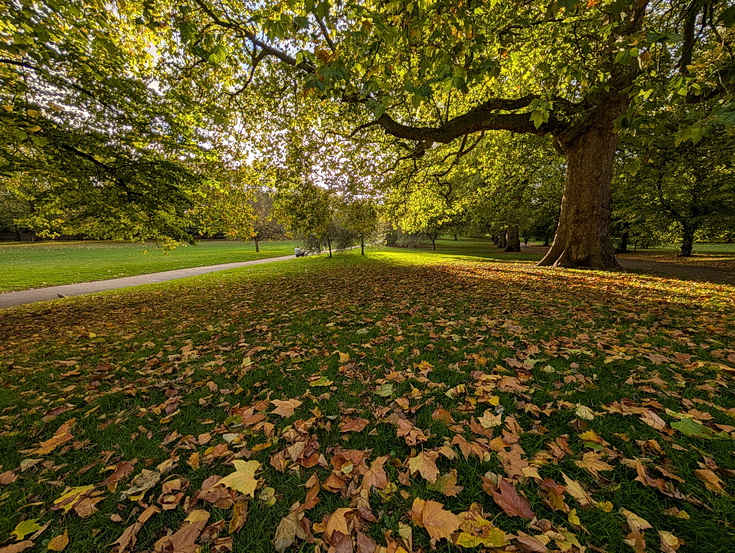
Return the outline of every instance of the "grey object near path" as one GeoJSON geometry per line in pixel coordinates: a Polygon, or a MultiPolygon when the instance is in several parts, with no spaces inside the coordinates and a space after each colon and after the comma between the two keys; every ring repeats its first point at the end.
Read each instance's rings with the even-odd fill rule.
{"type": "Polygon", "coordinates": [[[0,309],[15,306],[51,300],[55,300],[63,297],[83,295],[103,291],[129,287],[172,280],[240,267],[294,259],[294,255],[269,258],[256,260],[174,270],[113,279],[80,283],[1,293],[0,298],[0,309]]]}

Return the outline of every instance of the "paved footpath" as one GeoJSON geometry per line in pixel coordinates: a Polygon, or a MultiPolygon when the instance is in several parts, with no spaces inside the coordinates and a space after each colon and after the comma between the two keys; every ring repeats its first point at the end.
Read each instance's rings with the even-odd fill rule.
{"type": "Polygon", "coordinates": [[[290,255],[243,262],[230,263],[174,270],[107,280],[79,283],[19,291],[0,293],[0,309],[20,305],[56,299],[60,297],[83,295],[103,291],[172,280],[229,269],[260,264],[294,259],[295,255],[290,255]]]}

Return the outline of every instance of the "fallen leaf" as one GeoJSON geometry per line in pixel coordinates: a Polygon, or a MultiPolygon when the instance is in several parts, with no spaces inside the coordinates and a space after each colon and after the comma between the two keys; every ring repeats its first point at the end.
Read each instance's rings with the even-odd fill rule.
{"type": "Polygon", "coordinates": [[[362,418],[352,419],[348,418],[341,421],[340,426],[340,432],[344,433],[353,432],[362,432],[368,424],[370,422],[366,419],[362,418]]]}
{"type": "Polygon", "coordinates": [[[287,418],[293,415],[295,409],[302,405],[302,402],[296,399],[290,399],[288,400],[272,400],[271,403],[277,407],[271,413],[287,418]]]}
{"type": "Polygon", "coordinates": [[[38,448],[31,451],[32,454],[45,455],[51,452],[60,445],[73,439],[74,437],[71,432],[71,428],[75,425],[77,419],[70,419],[61,425],[50,439],[45,441],[40,442],[38,448]]]}
{"type": "Polygon", "coordinates": [[[255,477],[255,472],[260,469],[261,463],[255,460],[247,461],[233,460],[236,471],[218,481],[217,485],[222,485],[254,498],[254,493],[259,481],[255,477]]]}
{"type": "Polygon", "coordinates": [[[411,519],[417,525],[426,529],[429,535],[432,540],[449,539],[452,533],[459,529],[461,522],[460,518],[452,513],[444,509],[442,504],[429,500],[425,501],[419,498],[415,498],[411,510],[411,519]]]}
{"type": "Polygon", "coordinates": [[[667,531],[658,531],[659,535],[661,539],[661,549],[662,553],[675,553],[679,548],[679,547],[685,543],[684,540],[677,537],[673,534],[667,531]]]}
{"type": "Polygon", "coordinates": [[[641,517],[629,510],[622,508],[620,511],[625,517],[629,527],[632,532],[640,533],[647,529],[653,528],[650,523],[641,517]]]}
{"type": "Polygon", "coordinates": [[[42,528],[42,525],[38,524],[38,519],[28,519],[21,522],[17,524],[15,528],[10,534],[16,537],[16,541],[22,541],[27,536],[34,533],[38,530],[42,528]]]}
{"type": "Polygon", "coordinates": [[[437,452],[431,451],[422,451],[422,452],[408,460],[408,467],[412,474],[416,474],[417,472],[426,480],[430,483],[434,483],[439,475],[439,471],[436,464],[436,461],[439,455],[437,452]]]}
{"type": "Polygon", "coordinates": [[[530,508],[530,502],[518,493],[514,485],[506,479],[501,477],[496,487],[492,481],[487,478],[483,478],[483,488],[504,511],[510,516],[517,516],[528,519],[532,519],[535,515],[530,508]]]}
{"type": "Polygon", "coordinates": [[[714,492],[723,495],[727,495],[722,485],[722,480],[712,471],[708,469],[698,469],[693,472],[702,481],[707,489],[714,492]]]}
{"type": "Polygon", "coordinates": [[[456,469],[452,469],[446,474],[438,477],[435,482],[427,485],[427,488],[433,491],[437,491],[449,497],[455,497],[463,490],[463,486],[457,486],[458,476],[456,469]]]}
{"type": "Polygon", "coordinates": [[[64,533],[59,535],[55,537],[50,540],[47,546],[48,550],[53,551],[59,552],[64,550],[69,543],[68,531],[64,529],[64,533]]]}

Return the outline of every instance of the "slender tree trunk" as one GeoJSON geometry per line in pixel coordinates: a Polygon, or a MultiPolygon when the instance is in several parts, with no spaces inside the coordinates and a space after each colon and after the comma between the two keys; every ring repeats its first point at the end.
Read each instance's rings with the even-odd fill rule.
{"type": "Polygon", "coordinates": [[[363,256],[365,255],[365,251],[364,236],[362,236],[360,237],[361,255],[363,256]]]}
{"type": "Polygon", "coordinates": [[[688,257],[692,256],[694,239],[698,225],[686,222],[681,222],[682,230],[682,241],[680,249],[680,257],[688,257]]]}
{"type": "Polygon", "coordinates": [[[458,241],[458,236],[455,232],[454,237],[454,241],[458,241]]]}
{"type": "Polygon", "coordinates": [[[628,253],[629,237],[629,232],[630,224],[626,222],[623,226],[623,231],[621,237],[621,242],[618,251],[620,253],[628,253]]]}
{"type": "Polygon", "coordinates": [[[333,258],[332,253],[331,241],[331,237],[327,236],[327,242],[329,254],[329,258],[333,258]]]}
{"type": "Polygon", "coordinates": [[[544,246],[549,246],[550,234],[550,230],[552,230],[548,227],[547,226],[544,237],[544,246]]]}
{"type": "Polygon", "coordinates": [[[430,238],[432,243],[432,247],[435,252],[436,250],[436,235],[434,234],[430,234],[430,238]]]}
{"type": "Polygon", "coordinates": [[[617,137],[613,130],[613,121],[625,111],[626,103],[625,97],[612,95],[605,101],[599,100],[597,112],[590,115],[583,128],[578,128],[569,142],[559,141],[567,160],[566,182],[558,225],[553,244],[539,265],[545,266],[578,267],[613,269],[620,267],[615,258],[610,232],[611,198],[611,180],[614,157],[617,145],[617,137]]]}
{"type": "Polygon", "coordinates": [[[521,250],[518,226],[514,225],[508,225],[506,233],[506,245],[505,252],[520,252],[521,250]]]}
{"type": "Polygon", "coordinates": [[[254,239],[255,245],[255,249],[256,253],[258,253],[260,252],[259,245],[259,241],[257,237],[254,239]]]}

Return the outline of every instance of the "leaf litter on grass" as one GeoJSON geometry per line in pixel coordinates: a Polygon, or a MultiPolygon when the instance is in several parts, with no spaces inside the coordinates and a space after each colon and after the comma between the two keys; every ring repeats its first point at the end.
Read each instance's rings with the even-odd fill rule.
{"type": "Polygon", "coordinates": [[[366,553],[476,548],[503,551],[673,551],[701,537],[726,550],[733,542],[732,491],[735,405],[731,392],[735,362],[732,299],[727,288],[611,274],[548,271],[510,265],[463,262],[409,265],[359,262],[300,272],[297,279],[272,274],[265,281],[213,278],[155,293],[155,310],[144,292],[63,306],[58,313],[37,308],[15,313],[1,323],[9,338],[2,352],[4,386],[0,439],[17,453],[3,454],[0,470],[0,507],[9,523],[0,552],[23,551],[45,541],[49,550],[82,551],[95,545],[109,551],[232,551],[248,543],[284,551],[306,544],[313,550],[366,553]],[[56,330],[52,343],[29,330],[40,325],[56,330]]]}

